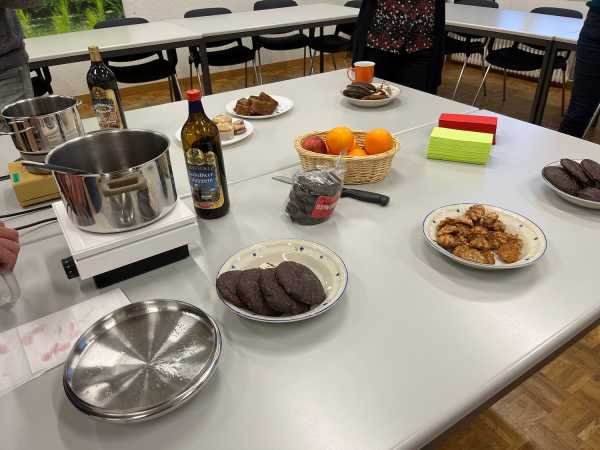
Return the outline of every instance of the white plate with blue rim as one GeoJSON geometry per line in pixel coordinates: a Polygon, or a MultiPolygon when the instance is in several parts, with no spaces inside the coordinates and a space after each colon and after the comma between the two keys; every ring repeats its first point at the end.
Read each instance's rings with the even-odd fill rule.
{"type": "Polygon", "coordinates": [[[423,233],[428,243],[437,251],[456,262],[470,267],[485,270],[501,270],[522,268],[534,264],[545,254],[547,247],[547,239],[542,229],[529,219],[512,211],[497,207],[492,205],[482,204],[487,210],[498,214],[499,218],[506,226],[506,232],[516,234],[522,239],[523,246],[519,260],[514,263],[505,263],[496,258],[495,264],[483,264],[474,262],[458,257],[437,243],[437,225],[446,218],[455,218],[463,215],[474,203],[460,203],[441,207],[429,213],[423,221],[423,233]]]}
{"type": "Polygon", "coordinates": [[[309,241],[297,239],[283,239],[259,243],[239,251],[230,257],[222,266],[217,274],[217,278],[222,274],[231,270],[244,270],[254,268],[262,268],[275,267],[285,261],[293,261],[304,265],[311,269],[321,282],[326,293],[325,301],[313,306],[305,313],[287,316],[269,316],[257,314],[233,304],[222,298],[217,288],[217,293],[224,304],[239,316],[256,321],[272,323],[290,323],[310,319],[326,312],[342,301],[348,282],[348,271],[342,259],[335,252],[320,244],[309,241]]]}

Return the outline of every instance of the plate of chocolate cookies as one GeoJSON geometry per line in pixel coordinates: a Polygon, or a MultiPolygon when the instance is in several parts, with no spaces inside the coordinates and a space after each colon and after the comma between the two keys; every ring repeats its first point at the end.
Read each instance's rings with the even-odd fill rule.
{"type": "Polygon", "coordinates": [[[550,163],[545,166],[542,171],[542,178],[547,185],[562,198],[571,203],[580,206],[592,209],[600,209],[600,164],[594,160],[588,159],[579,160],[561,159],[561,160],[550,163]]]}
{"type": "Polygon", "coordinates": [[[235,313],[243,317],[261,322],[278,323],[286,323],[304,320],[315,317],[330,309],[342,300],[348,281],[348,274],[345,264],[339,256],[321,244],[297,239],[285,239],[265,242],[253,245],[236,253],[225,262],[217,274],[216,287],[219,298],[235,313]]]}

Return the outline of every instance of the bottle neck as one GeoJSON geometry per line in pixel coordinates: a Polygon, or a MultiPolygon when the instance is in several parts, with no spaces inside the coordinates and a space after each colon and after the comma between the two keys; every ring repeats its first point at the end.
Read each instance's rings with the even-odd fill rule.
{"type": "Polygon", "coordinates": [[[204,111],[203,106],[201,100],[197,100],[193,101],[189,101],[189,114],[192,115],[199,114],[203,114],[204,116],[204,111]]]}
{"type": "Polygon", "coordinates": [[[102,62],[102,58],[100,53],[98,49],[96,48],[90,48],[89,53],[90,51],[90,58],[92,63],[98,63],[102,62]]]}

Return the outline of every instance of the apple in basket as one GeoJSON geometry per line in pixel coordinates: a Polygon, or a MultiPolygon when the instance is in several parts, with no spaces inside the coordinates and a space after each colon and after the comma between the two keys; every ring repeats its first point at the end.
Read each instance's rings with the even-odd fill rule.
{"type": "Polygon", "coordinates": [[[311,135],[304,138],[301,143],[302,147],[307,150],[317,153],[326,154],[327,150],[325,143],[321,137],[317,135],[311,135]]]}

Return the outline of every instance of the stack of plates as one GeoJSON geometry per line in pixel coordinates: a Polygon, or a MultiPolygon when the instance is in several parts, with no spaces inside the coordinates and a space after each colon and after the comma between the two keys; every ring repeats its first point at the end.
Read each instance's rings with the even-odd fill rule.
{"type": "Polygon", "coordinates": [[[486,165],[489,159],[492,147],[493,135],[488,133],[484,133],[450,129],[437,127],[433,129],[430,139],[427,158],[436,159],[486,165]]]}

